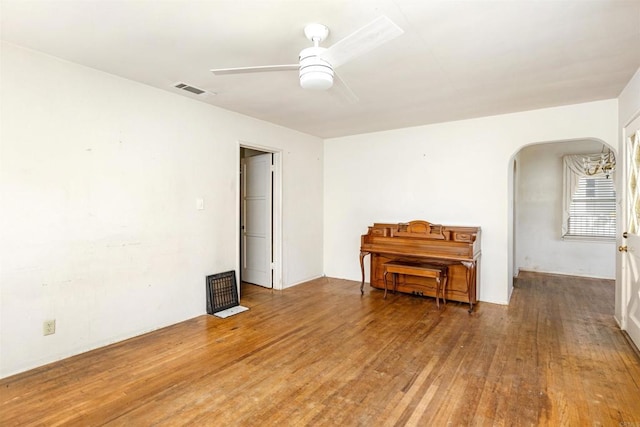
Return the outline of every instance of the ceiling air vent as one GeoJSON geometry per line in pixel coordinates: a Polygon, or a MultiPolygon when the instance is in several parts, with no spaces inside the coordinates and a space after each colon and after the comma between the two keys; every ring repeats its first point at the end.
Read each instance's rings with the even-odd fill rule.
{"type": "Polygon", "coordinates": [[[206,91],[184,83],[180,82],[175,84],[174,83],[174,87],[197,95],[201,95],[206,93],[206,91]]]}

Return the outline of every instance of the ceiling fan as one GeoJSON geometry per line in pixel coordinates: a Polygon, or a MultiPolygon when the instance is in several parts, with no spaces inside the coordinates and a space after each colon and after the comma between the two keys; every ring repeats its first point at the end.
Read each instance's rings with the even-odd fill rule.
{"type": "Polygon", "coordinates": [[[335,77],[338,84],[355,98],[353,94],[342,80],[333,70],[360,55],[364,54],[401,35],[405,32],[386,16],[381,16],[328,48],[320,47],[320,43],[326,39],[330,31],[325,25],[314,23],[305,26],[304,31],[305,37],[312,42],[314,46],[303,49],[299,55],[299,63],[295,64],[259,66],[215,69],[209,70],[216,75],[221,75],[277,71],[299,70],[299,76],[300,86],[305,89],[320,90],[327,90],[333,86],[335,77]]]}

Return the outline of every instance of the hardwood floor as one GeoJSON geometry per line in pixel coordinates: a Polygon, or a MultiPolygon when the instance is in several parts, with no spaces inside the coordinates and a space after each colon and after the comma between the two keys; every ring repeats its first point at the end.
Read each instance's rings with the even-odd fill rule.
{"type": "Polygon", "coordinates": [[[205,316],[18,375],[0,381],[0,425],[164,425],[279,426],[488,425],[522,426],[537,425],[640,426],[640,360],[612,319],[614,292],[612,281],[526,273],[519,278],[509,307],[480,303],[472,315],[467,314],[467,305],[449,302],[444,310],[438,311],[433,299],[391,294],[383,301],[383,292],[369,288],[361,298],[357,282],[322,278],[281,292],[245,285],[241,302],[251,310],[226,319],[205,316]]]}

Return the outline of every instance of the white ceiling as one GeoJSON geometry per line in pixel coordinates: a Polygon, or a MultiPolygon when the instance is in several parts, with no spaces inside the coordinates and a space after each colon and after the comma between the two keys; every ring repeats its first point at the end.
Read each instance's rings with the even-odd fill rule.
{"type": "Polygon", "coordinates": [[[1,39],[84,65],[317,136],[325,138],[598,100],[617,97],[640,65],[640,0],[508,1],[354,0],[249,0],[171,1],[1,0],[1,39]],[[329,46],[381,15],[387,16],[405,30],[405,34],[339,68],[337,72],[359,98],[357,103],[346,102],[338,91],[317,92],[300,89],[296,71],[224,76],[214,76],[208,69],[216,68],[296,63],[299,51],[310,45],[302,30],[309,21],[327,24],[331,33],[323,45],[329,46]],[[214,92],[215,96],[198,97],[172,88],[179,81],[214,92]]]}

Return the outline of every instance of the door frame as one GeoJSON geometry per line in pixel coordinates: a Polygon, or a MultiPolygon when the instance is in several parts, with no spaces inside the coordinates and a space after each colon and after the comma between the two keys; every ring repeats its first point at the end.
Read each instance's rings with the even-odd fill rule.
{"type": "Polygon", "coordinates": [[[272,240],[273,254],[273,278],[272,285],[273,289],[279,290],[283,290],[282,269],[282,158],[282,150],[277,148],[259,145],[238,139],[236,150],[235,166],[238,173],[236,181],[236,223],[235,227],[236,245],[236,271],[241,272],[241,208],[241,199],[240,158],[240,152],[241,148],[251,149],[273,154],[273,192],[272,190],[273,214],[272,218],[273,226],[272,240]]]}

